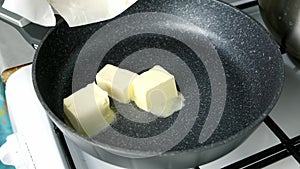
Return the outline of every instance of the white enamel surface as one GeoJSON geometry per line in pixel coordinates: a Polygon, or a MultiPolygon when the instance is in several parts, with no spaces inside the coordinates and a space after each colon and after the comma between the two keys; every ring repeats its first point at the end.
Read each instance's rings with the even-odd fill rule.
{"type": "Polygon", "coordinates": [[[265,169],[284,169],[282,168],[291,169],[299,169],[300,167],[299,163],[293,158],[291,156],[286,158],[285,158],[275,163],[270,165],[270,166],[265,167],[265,169]]]}
{"type": "Polygon", "coordinates": [[[299,124],[300,118],[300,68],[293,65],[287,56],[284,56],[285,62],[287,63],[285,67],[285,73],[286,75],[284,87],[280,98],[277,104],[274,109],[270,115],[273,119],[290,138],[300,135],[300,122],[299,124]]]}
{"type": "Polygon", "coordinates": [[[22,151],[27,150],[32,161],[36,169],[50,169],[59,168],[64,169],[66,166],[64,157],[61,153],[61,149],[56,136],[53,130],[52,124],[48,118],[44,109],[40,103],[35,93],[32,82],[31,75],[31,64],[19,70],[12,75],[8,80],[6,86],[6,96],[8,108],[10,119],[12,123],[13,131],[18,134],[18,138],[22,144],[20,144],[22,151]]]}

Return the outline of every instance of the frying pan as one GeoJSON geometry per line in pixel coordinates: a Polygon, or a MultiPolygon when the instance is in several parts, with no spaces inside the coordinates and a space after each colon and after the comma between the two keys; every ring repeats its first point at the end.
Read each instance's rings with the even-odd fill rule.
{"type": "Polygon", "coordinates": [[[214,160],[234,149],[246,139],[258,126],[273,108],[280,94],[284,79],[282,58],[277,45],[268,32],[260,25],[244,13],[225,3],[213,0],[168,0],[164,1],[156,0],[140,0],[115,19],[84,26],[71,28],[62,20],[58,21],[57,26],[49,31],[38,48],[33,63],[33,80],[36,93],[42,104],[47,111],[50,118],[68,138],[84,151],[99,159],[119,166],[131,168],[185,168],[194,167],[214,160]],[[185,106],[179,111],[167,118],[158,118],[140,110],[132,104],[124,105],[112,100],[111,105],[116,111],[116,121],[97,135],[90,138],[83,136],[67,125],[64,118],[63,105],[63,99],[80,88],[94,81],[97,71],[108,63],[140,73],[157,64],[162,66],[175,76],[178,89],[185,98],[185,106]]]}

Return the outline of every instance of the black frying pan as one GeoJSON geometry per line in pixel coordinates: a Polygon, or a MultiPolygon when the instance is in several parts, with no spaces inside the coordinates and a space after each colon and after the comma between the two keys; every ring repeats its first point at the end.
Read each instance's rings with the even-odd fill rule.
{"type": "Polygon", "coordinates": [[[250,135],[269,113],[278,99],[283,83],[283,64],[278,47],[274,41],[262,26],[240,11],[226,4],[213,0],[168,0],[164,1],[156,0],[140,0],[119,16],[111,20],[79,27],[69,28],[65,22],[60,20],[55,28],[49,32],[38,49],[33,64],[33,81],[38,96],[53,122],[58,126],[67,137],[83,150],[97,158],[116,165],[132,168],[188,168],[209,162],[231,151],[250,135]],[[185,107],[168,118],[157,118],[139,110],[132,105],[122,105],[116,102],[110,102],[116,110],[117,121],[93,138],[86,138],[65,124],[62,99],[94,80],[97,71],[109,63],[137,72],[143,72],[158,63],[174,75],[180,92],[185,96],[185,107]]]}

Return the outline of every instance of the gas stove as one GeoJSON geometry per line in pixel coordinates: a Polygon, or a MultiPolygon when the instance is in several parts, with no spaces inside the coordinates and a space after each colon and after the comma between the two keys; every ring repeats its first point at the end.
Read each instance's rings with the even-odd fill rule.
{"type": "MultiPolygon", "coordinates": [[[[11,150],[11,155],[19,154],[18,168],[30,168],[43,169],[47,168],[82,169],[97,169],[101,168],[110,169],[119,169],[121,168],[99,160],[82,151],[60,132],[58,128],[48,119],[45,111],[39,102],[35,94],[31,78],[31,65],[28,65],[15,72],[9,79],[6,85],[6,94],[10,116],[15,134],[7,139],[18,143],[18,149],[11,150]]],[[[270,114],[264,121],[246,141],[230,153],[216,160],[204,165],[194,167],[203,169],[226,168],[300,168],[300,106],[299,102],[300,98],[300,68],[282,50],[282,55],[285,65],[285,82],[282,93],[276,105],[270,114]]],[[[263,25],[257,4],[257,1],[249,0],[244,0],[240,1],[234,0],[227,0],[225,1],[239,8],[263,25]]],[[[33,54],[33,50],[28,43],[23,40],[14,43],[19,44],[27,50],[27,55],[33,54]]],[[[39,40],[35,40],[30,44],[37,44],[39,40]]],[[[19,36],[16,32],[11,30],[15,36],[19,36]]],[[[0,58],[4,56],[0,49],[0,58]]],[[[23,20],[25,26],[29,24],[23,20]]],[[[19,56],[25,54],[19,52],[19,56]]],[[[43,32],[38,35],[43,36],[43,32]]],[[[0,44],[5,42],[0,40],[0,44]]],[[[17,162],[10,161],[12,164],[17,162]]]]}

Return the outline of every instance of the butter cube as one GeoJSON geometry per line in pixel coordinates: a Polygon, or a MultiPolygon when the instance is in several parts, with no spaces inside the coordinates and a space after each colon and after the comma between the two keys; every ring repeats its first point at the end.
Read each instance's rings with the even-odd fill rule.
{"type": "Polygon", "coordinates": [[[177,103],[179,99],[178,94],[176,87],[174,76],[167,72],[166,70],[159,66],[154,66],[153,68],[141,74],[134,79],[133,83],[134,95],[133,99],[136,105],[140,108],[144,110],[152,113],[158,116],[165,117],[169,116],[173,112],[173,103],[177,103]]]}
{"type": "Polygon", "coordinates": [[[90,137],[95,135],[108,126],[115,119],[115,115],[111,109],[107,92],[104,91],[94,83],[92,83],[83,88],[64,99],[64,111],[66,116],[74,128],[76,130],[81,133],[90,137]]]}
{"type": "Polygon", "coordinates": [[[133,79],[138,76],[137,74],[127,70],[119,68],[115,66],[108,64],[102,68],[97,74],[96,77],[97,85],[101,87],[104,90],[108,92],[109,96],[122,103],[129,103],[131,99],[133,94],[132,83],[133,79]]]}

